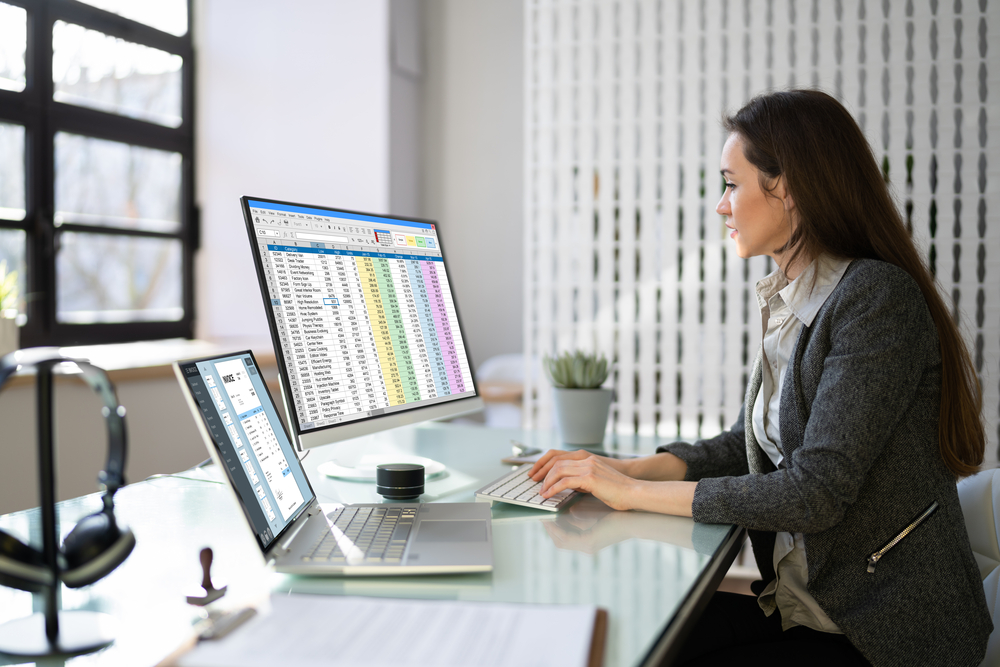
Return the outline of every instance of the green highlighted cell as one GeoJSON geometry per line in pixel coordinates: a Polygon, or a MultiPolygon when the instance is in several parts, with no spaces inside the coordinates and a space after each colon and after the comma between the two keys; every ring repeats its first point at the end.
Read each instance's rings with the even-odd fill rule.
{"type": "Polygon", "coordinates": [[[397,295],[395,289],[390,266],[390,260],[378,257],[374,262],[374,269],[378,282],[379,290],[382,302],[385,306],[384,311],[392,342],[397,366],[406,402],[420,400],[420,396],[416,373],[414,368],[397,295]]]}

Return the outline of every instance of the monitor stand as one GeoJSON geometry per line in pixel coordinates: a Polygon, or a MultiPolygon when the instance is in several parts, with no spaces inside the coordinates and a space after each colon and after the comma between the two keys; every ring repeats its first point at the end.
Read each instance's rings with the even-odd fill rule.
{"type": "Polygon", "coordinates": [[[327,445],[336,452],[329,460],[317,466],[317,471],[332,478],[361,482],[375,482],[376,466],[391,463],[410,463],[424,466],[428,480],[442,475],[447,469],[443,463],[415,454],[416,446],[415,440],[416,436],[412,426],[367,435],[327,445]]]}

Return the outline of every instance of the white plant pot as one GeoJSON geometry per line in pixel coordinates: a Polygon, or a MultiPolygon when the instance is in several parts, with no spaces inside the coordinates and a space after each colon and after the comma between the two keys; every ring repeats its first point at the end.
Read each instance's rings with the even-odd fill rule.
{"type": "Polygon", "coordinates": [[[4,355],[19,349],[19,330],[15,319],[0,317],[0,356],[4,355]]]}
{"type": "Polygon", "coordinates": [[[601,388],[593,389],[574,389],[554,388],[556,416],[563,442],[574,445],[594,445],[603,443],[610,407],[613,397],[613,390],[601,388]]]}

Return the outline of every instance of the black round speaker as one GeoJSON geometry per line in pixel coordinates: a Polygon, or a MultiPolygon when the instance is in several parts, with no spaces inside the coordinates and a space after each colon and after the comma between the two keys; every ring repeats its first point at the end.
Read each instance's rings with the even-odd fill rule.
{"type": "Polygon", "coordinates": [[[381,464],[376,467],[376,491],[385,498],[395,500],[404,500],[415,499],[424,492],[424,486],[425,470],[423,465],[403,463],[391,464],[381,464]]]}

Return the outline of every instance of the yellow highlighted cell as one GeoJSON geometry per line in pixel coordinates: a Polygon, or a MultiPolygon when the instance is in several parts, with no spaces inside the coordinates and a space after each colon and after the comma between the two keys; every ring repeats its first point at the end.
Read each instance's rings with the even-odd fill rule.
{"type": "Polygon", "coordinates": [[[405,403],[405,395],[402,388],[398,383],[399,374],[397,369],[395,355],[388,332],[388,322],[385,315],[378,283],[373,264],[370,258],[355,258],[360,276],[365,287],[363,291],[370,318],[374,328],[385,333],[380,334],[376,340],[376,350],[386,383],[390,405],[399,405],[405,403]]]}

